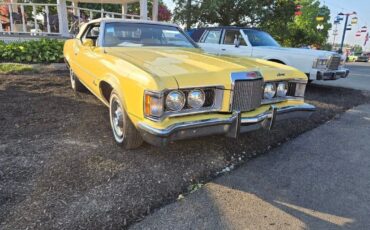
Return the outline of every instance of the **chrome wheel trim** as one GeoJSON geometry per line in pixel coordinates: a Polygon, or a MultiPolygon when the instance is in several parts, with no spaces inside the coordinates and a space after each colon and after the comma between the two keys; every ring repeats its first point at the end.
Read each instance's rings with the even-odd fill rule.
{"type": "Polygon", "coordinates": [[[115,140],[119,143],[122,143],[124,139],[125,135],[124,130],[124,112],[120,102],[118,98],[114,95],[113,95],[111,99],[110,106],[110,119],[111,125],[115,140]]]}
{"type": "Polygon", "coordinates": [[[70,69],[70,78],[72,90],[73,89],[77,88],[76,87],[76,82],[75,75],[72,69],[70,69]]]}

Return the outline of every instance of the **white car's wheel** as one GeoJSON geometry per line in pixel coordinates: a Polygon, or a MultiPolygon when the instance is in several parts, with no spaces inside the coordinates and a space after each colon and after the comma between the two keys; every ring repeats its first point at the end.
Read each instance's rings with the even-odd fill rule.
{"type": "Polygon", "coordinates": [[[134,126],[128,116],[124,109],[123,105],[117,93],[113,90],[110,97],[110,121],[115,141],[122,146],[127,149],[133,149],[139,147],[143,142],[143,140],[139,133],[134,126]]]}

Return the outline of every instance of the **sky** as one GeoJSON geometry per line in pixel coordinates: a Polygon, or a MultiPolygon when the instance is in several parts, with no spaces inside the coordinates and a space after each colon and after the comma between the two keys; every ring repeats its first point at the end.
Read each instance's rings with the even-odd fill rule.
{"type": "MultiPolygon", "coordinates": [[[[363,26],[367,26],[369,32],[370,28],[370,0],[320,0],[321,4],[328,6],[331,12],[331,22],[333,22],[336,16],[340,12],[347,13],[355,11],[359,20],[358,24],[353,26],[351,31],[347,31],[345,39],[345,43],[352,44],[352,45],[357,44],[363,46],[365,37],[365,33],[362,33],[361,37],[356,37],[354,33],[363,26]]],[[[338,24],[338,37],[337,35],[334,42],[339,43],[341,40],[343,31],[344,23],[344,19],[339,26],[338,24]]],[[[175,5],[172,0],[163,0],[166,5],[172,10],[174,9],[175,5]]],[[[334,32],[329,31],[330,36],[328,42],[333,43],[334,38],[332,34],[334,32]]],[[[370,41],[369,41],[364,49],[370,51],[370,41]]]]}
{"type": "MultiPolygon", "coordinates": [[[[350,13],[355,11],[359,20],[357,25],[353,25],[351,30],[346,32],[345,43],[352,44],[357,44],[363,46],[365,38],[366,33],[362,33],[361,37],[356,37],[355,34],[362,26],[368,26],[368,32],[370,32],[370,0],[320,0],[321,4],[328,6],[331,12],[331,21],[333,22],[337,14],[341,12],[346,13],[350,13]]],[[[339,26],[338,24],[338,30],[339,36],[336,36],[335,40],[337,44],[341,41],[344,25],[344,19],[339,26]]],[[[330,33],[329,42],[332,43],[334,38],[331,30],[330,33]]],[[[370,41],[369,40],[364,50],[370,51],[370,41]]],[[[335,26],[332,27],[335,28],[335,26]]]]}

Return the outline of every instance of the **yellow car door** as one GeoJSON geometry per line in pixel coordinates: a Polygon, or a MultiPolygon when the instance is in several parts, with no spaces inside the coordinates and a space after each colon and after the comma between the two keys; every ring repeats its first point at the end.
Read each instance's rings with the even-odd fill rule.
{"type": "Polygon", "coordinates": [[[80,41],[77,41],[77,48],[75,51],[75,55],[76,63],[78,63],[79,73],[77,73],[80,81],[92,91],[96,94],[99,92],[98,84],[97,67],[99,64],[99,56],[98,58],[99,52],[96,44],[99,34],[99,30],[100,24],[94,24],[87,27],[80,41]]]}

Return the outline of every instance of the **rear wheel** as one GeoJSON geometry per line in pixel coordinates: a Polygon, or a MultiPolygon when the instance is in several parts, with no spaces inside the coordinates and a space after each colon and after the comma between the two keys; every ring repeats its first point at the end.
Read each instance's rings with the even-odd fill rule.
{"type": "Polygon", "coordinates": [[[139,133],[135,127],[132,123],[124,109],[123,105],[117,93],[113,90],[110,97],[110,121],[115,141],[120,145],[126,149],[131,149],[138,148],[143,142],[143,140],[139,133]]]}
{"type": "Polygon", "coordinates": [[[84,86],[79,80],[73,71],[71,67],[70,70],[70,80],[72,89],[76,92],[82,92],[86,90],[86,88],[84,86]]]}

